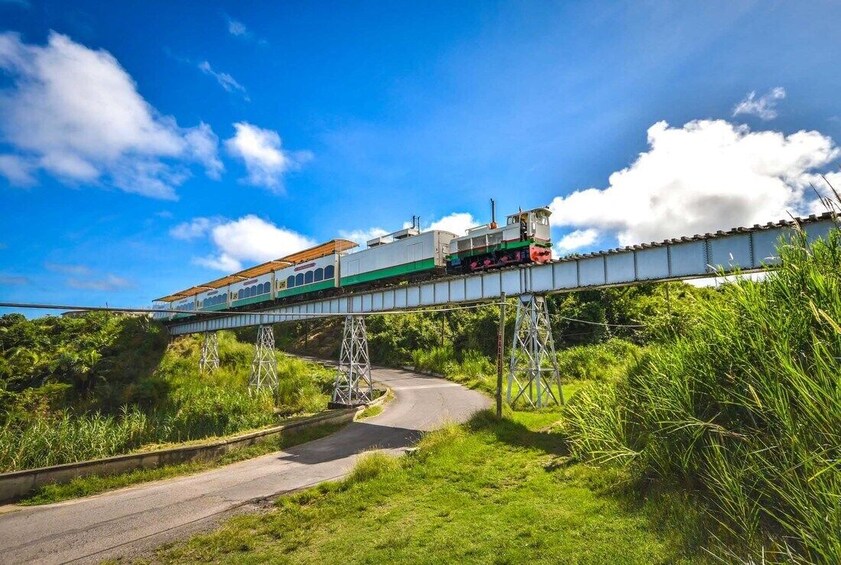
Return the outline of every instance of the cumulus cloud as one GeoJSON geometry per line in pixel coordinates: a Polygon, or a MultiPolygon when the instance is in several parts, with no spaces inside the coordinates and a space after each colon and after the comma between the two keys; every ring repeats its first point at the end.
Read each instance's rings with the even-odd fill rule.
{"type": "Polygon", "coordinates": [[[451,214],[433,222],[429,226],[428,230],[438,230],[451,232],[459,236],[464,236],[468,228],[471,228],[480,224],[470,213],[460,212],[451,214]]]}
{"type": "Polygon", "coordinates": [[[179,127],[173,118],[160,115],[138,92],[135,82],[111,54],[103,50],[93,50],[74,42],[66,36],[51,31],[47,44],[43,46],[23,43],[19,34],[7,32],[0,34],[0,67],[11,80],[0,92],[0,139],[14,148],[16,155],[0,160],[0,171],[13,183],[30,184],[36,171],[44,171],[64,181],[76,184],[108,182],[125,191],[158,198],[174,199],[176,187],[189,177],[189,163],[201,163],[211,177],[217,177],[223,168],[217,156],[218,140],[206,123],[187,129],[179,127]]]}
{"type": "Polygon", "coordinates": [[[576,230],[571,232],[562,237],[556,244],[556,250],[558,254],[568,253],[577,249],[591,245],[597,240],[599,233],[596,229],[588,228],[590,229],[576,230]]]}
{"type": "Polygon", "coordinates": [[[789,212],[800,214],[808,209],[811,190],[807,191],[810,182],[820,180],[816,172],[839,157],[839,149],[830,138],[815,131],[801,131],[788,135],[772,131],[752,131],[746,126],[735,125],[723,120],[691,121],[680,128],[671,127],[665,122],[656,123],[648,129],[649,150],[641,154],[631,166],[610,175],[608,188],[590,188],[555,198],[550,205],[552,225],[613,232],[623,245],[707,232],[785,218],[789,212]]]}
{"type": "Polygon", "coordinates": [[[386,234],[391,233],[380,227],[374,227],[369,229],[360,229],[348,231],[342,230],[339,231],[339,237],[355,242],[364,248],[369,240],[386,235],[386,234]]]}
{"type": "Polygon", "coordinates": [[[223,220],[216,218],[197,217],[192,220],[177,225],[170,230],[170,235],[176,239],[185,240],[191,240],[205,236],[213,227],[223,222],[223,220]]]}
{"type": "Polygon", "coordinates": [[[283,149],[280,136],[276,131],[260,128],[246,122],[239,122],[234,124],[236,134],[225,142],[227,150],[234,156],[243,160],[248,174],[244,181],[249,184],[265,187],[276,193],[283,193],[282,177],[284,173],[298,168],[312,156],[306,152],[289,152],[283,149]]]}
{"type": "Polygon", "coordinates": [[[231,272],[241,270],[244,264],[257,264],[281,257],[317,245],[314,240],[291,230],[276,225],[254,215],[247,215],[235,220],[198,218],[175,227],[169,232],[174,238],[187,239],[207,235],[216,249],[212,254],[194,259],[195,264],[222,271],[231,272]]]}
{"type": "Polygon", "coordinates": [[[209,62],[205,60],[198,64],[198,68],[205,74],[214,78],[221,87],[228,92],[241,94],[246,101],[250,101],[245,88],[229,74],[224,72],[219,72],[213,69],[209,62]]]}
{"type": "Polygon", "coordinates": [[[781,87],[775,87],[765,94],[756,99],[756,92],[752,91],[746,95],[746,97],[735,106],[732,114],[734,117],[738,115],[753,115],[758,117],[763,120],[772,120],[778,116],[776,105],[778,101],[784,99],[786,95],[785,89],[781,87]]]}

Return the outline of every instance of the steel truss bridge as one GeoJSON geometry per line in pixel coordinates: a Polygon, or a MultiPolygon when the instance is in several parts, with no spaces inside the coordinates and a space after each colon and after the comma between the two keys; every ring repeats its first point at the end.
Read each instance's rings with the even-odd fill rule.
{"type": "MultiPolygon", "coordinates": [[[[674,281],[736,273],[769,270],[779,264],[778,245],[801,230],[809,242],[825,236],[839,225],[833,213],[826,213],[792,220],[631,246],[567,257],[540,265],[525,265],[407,284],[403,283],[382,289],[348,290],[346,294],[284,305],[275,305],[259,311],[221,313],[217,316],[203,316],[170,321],[167,325],[172,336],[203,332],[202,367],[218,364],[214,331],[333,316],[345,316],[345,327],[340,364],[333,400],[337,404],[355,404],[370,401],[371,385],[364,317],[368,315],[441,306],[497,301],[503,297],[519,296],[514,339],[508,375],[508,402],[521,401],[538,406],[563,401],[544,296],[551,294],[652,282],[674,281]]],[[[274,345],[261,327],[251,381],[276,387],[274,371],[265,367],[265,349],[274,345]]]]}

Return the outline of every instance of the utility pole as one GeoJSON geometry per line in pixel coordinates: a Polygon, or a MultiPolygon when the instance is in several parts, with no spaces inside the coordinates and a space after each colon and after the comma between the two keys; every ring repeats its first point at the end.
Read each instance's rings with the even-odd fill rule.
{"type": "Polygon", "coordinates": [[[498,331],[497,356],[497,375],[496,398],[496,414],[497,418],[502,418],[502,400],[503,366],[504,339],[505,333],[505,318],[506,296],[503,291],[501,294],[500,315],[498,331]]]}

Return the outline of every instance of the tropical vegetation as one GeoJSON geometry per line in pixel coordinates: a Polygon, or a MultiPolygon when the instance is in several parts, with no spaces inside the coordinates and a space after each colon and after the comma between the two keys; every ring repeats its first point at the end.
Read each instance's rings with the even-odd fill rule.
{"type": "Polygon", "coordinates": [[[323,410],[332,379],[330,372],[310,363],[278,354],[279,387],[276,393],[248,391],[248,377],[254,346],[237,341],[231,332],[219,332],[220,369],[200,375],[198,360],[202,336],[186,336],[169,343],[165,329],[147,318],[94,312],[79,317],[47,317],[31,320],[15,314],[0,317],[0,471],[9,471],[78,461],[124,453],[162,443],[180,442],[224,435],[277,423],[279,416],[323,410]]]}

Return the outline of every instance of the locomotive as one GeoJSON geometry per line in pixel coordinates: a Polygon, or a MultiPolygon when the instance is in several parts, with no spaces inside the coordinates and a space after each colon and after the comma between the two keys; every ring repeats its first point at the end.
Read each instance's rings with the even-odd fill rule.
{"type": "Polygon", "coordinates": [[[196,311],[249,310],[268,302],[302,300],[340,292],[344,289],[393,284],[409,280],[465,273],[529,263],[544,263],[551,260],[550,209],[543,207],[508,215],[504,226],[496,226],[492,201],[491,223],[468,229],[464,237],[442,230],[419,231],[419,222],[410,227],[367,241],[367,249],[351,252],[358,244],[344,239],[338,239],[154,300],[155,319],[170,319],[190,316],[196,311]]]}

